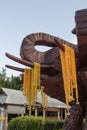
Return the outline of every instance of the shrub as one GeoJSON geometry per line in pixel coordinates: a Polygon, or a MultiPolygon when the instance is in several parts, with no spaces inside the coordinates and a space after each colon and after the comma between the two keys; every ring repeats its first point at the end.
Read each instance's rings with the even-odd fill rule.
{"type": "Polygon", "coordinates": [[[41,117],[28,116],[24,116],[22,117],[18,117],[11,120],[8,125],[8,130],[62,130],[62,126],[63,128],[64,121],[52,120],[48,120],[44,121],[41,117]]]}
{"type": "Polygon", "coordinates": [[[22,116],[24,117],[18,117],[11,120],[8,125],[8,130],[44,130],[44,123],[45,123],[43,119],[40,117],[26,116],[22,116]]]}
{"type": "Polygon", "coordinates": [[[64,122],[65,121],[60,120],[62,121],[56,120],[46,120],[45,123],[44,130],[62,130],[64,122]]]}

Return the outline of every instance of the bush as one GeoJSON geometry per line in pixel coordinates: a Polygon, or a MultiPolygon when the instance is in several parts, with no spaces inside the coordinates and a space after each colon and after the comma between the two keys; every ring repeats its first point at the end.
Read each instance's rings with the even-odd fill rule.
{"type": "Polygon", "coordinates": [[[11,120],[8,125],[8,130],[44,130],[44,123],[45,123],[43,119],[40,117],[26,116],[22,116],[24,117],[18,117],[11,120]]]}
{"type": "Polygon", "coordinates": [[[45,123],[44,130],[62,130],[64,122],[65,121],[53,120],[46,120],[45,123]]]}
{"type": "Polygon", "coordinates": [[[22,117],[18,117],[11,120],[8,125],[8,130],[62,130],[62,126],[63,128],[64,121],[52,120],[48,120],[44,121],[41,117],[28,116],[24,116],[22,117]]]}

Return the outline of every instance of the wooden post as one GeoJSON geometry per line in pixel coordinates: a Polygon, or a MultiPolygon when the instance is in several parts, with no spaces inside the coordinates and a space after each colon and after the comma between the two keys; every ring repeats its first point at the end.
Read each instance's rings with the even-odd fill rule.
{"type": "Polygon", "coordinates": [[[45,119],[45,109],[43,109],[43,119],[45,119]]]}
{"type": "Polygon", "coordinates": [[[37,112],[37,108],[35,108],[35,116],[36,118],[38,113],[37,112]]]}
{"type": "Polygon", "coordinates": [[[8,114],[6,114],[5,126],[5,130],[9,129],[8,128],[8,114]]]}
{"type": "Polygon", "coordinates": [[[60,120],[60,108],[58,111],[58,120],[60,120]]]}

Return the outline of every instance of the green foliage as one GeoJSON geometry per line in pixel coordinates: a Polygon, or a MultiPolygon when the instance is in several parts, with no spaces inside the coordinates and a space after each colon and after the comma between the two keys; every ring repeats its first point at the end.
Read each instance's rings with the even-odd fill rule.
{"type": "Polygon", "coordinates": [[[20,90],[21,89],[23,85],[22,86],[22,81],[21,77],[17,76],[13,76],[13,74],[9,79],[8,77],[6,81],[5,82],[5,86],[2,87],[4,87],[13,89],[20,90]]]}
{"type": "Polygon", "coordinates": [[[0,89],[3,85],[4,86],[6,78],[6,71],[3,67],[2,70],[0,73],[0,89]]]}
{"type": "Polygon", "coordinates": [[[20,90],[23,86],[23,78],[19,76],[15,76],[11,75],[11,77],[7,77],[6,74],[6,69],[2,68],[2,71],[0,73],[0,89],[1,87],[15,89],[20,90]]]}
{"type": "Polygon", "coordinates": [[[11,120],[8,125],[8,130],[62,130],[64,122],[65,121],[60,121],[56,120],[52,121],[54,120],[48,120],[44,121],[41,117],[28,116],[24,116],[22,117],[18,117],[11,120]]]}
{"type": "Polygon", "coordinates": [[[18,117],[11,120],[8,125],[8,130],[44,130],[44,123],[45,123],[43,119],[40,117],[26,116],[22,116],[24,117],[18,117]]]}
{"type": "Polygon", "coordinates": [[[59,120],[61,121],[57,120],[47,120],[46,119],[45,124],[44,130],[62,130],[64,122],[65,121],[59,120]]]}

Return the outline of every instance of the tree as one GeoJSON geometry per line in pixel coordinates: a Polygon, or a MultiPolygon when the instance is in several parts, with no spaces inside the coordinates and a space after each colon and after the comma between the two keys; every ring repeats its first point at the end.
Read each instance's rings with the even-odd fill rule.
{"type": "Polygon", "coordinates": [[[6,79],[6,69],[2,68],[2,71],[0,73],[0,88],[3,87],[6,79]]]}
{"type": "Polygon", "coordinates": [[[11,77],[6,76],[6,69],[2,68],[2,71],[0,73],[0,89],[2,87],[6,88],[17,89],[18,90],[22,89],[23,85],[23,80],[22,76],[15,76],[11,75],[11,77]]]}
{"type": "Polygon", "coordinates": [[[19,76],[13,76],[13,74],[9,79],[8,77],[6,81],[5,82],[5,86],[3,87],[15,89],[19,90],[22,89],[23,85],[22,84],[22,78],[19,76]]]}

